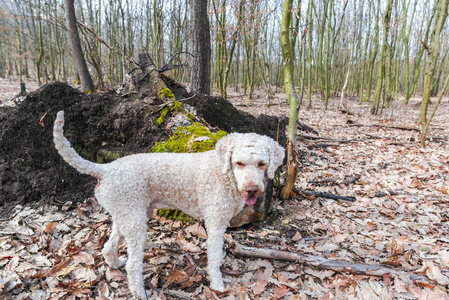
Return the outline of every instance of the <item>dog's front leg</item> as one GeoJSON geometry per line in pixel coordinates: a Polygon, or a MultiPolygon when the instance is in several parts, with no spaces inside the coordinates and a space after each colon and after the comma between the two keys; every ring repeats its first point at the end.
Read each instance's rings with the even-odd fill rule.
{"type": "Polygon", "coordinates": [[[208,271],[211,281],[210,288],[217,291],[223,292],[225,289],[220,268],[222,260],[223,247],[224,241],[224,235],[227,226],[222,224],[219,220],[215,219],[213,220],[206,221],[206,227],[208,236],[206,244],[207,244],[208,267],[208,271]]]}

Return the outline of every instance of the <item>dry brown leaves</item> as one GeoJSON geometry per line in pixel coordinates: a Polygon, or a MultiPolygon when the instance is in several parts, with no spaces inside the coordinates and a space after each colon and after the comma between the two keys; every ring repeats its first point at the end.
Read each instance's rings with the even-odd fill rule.
{"type": "MultiPolygon", "coordinates": [[[[352,203],[309,197],[298,196],[289,201],[278,201],[270,218],[249,231],[243,230],[231,231],[227,237],[245,245],[309,254],[329,259],[372,265],[382,265],[395,269],[398,275],[387,274],[379,277],[324,270],[301,264],[271,260],[236,257],[228,243],[222,268],[227,290],[222,294],[209,290],[206,269],[207,261],[205,243],[206,233],[201,223],[187,224],[155,217],[149,220],[148,241],[144,262],[144,276],[147,288],[153,287],[153,296],[163,299],[381,299],[448,299],[449,275],[449,183],[449,120],[447,99],[443,101],[429,134],[428,148],[420,150],[417,145],[418,132],[370,125],[377,124],[413,127],[418,127],[419,109],[415,98],[407,108],[395,102],[395,115],[392,119],[369,115],[369,104],[358,106],[354,98],[345,103],[353,115],[342,114],[336,109],[337,102],[327,111],[317,109],[299,112],[301,121],[317,130],[321,136],[338,140],[353,140],[344,143],[325,140],[303,140],[299,145],[302,166],[296,185],[301,189],[355,197],[357,201],[352,203]]],[[[13,299],[129,299],[125,270],[111,270],[103,261],[101,249],[110,231],[109,217],[100,208],[92,198],[75,210],[50,210],[44,212],[18,207],[16,214],[0,223],[0,295],[13,299]]],[[[255,114],[266,112],[286,115],[288,108],[282,97],[273,102],[282,104],[267,108],[262,95],[251,102],[247,99],[233,98],[234,102],[246,104],[239,108],[255,114]]],[[[122,255],[126,255],[126,245],[120,249],[122,255]]],[[[316,99],[314,105],[322,104],[316,99]]]]}

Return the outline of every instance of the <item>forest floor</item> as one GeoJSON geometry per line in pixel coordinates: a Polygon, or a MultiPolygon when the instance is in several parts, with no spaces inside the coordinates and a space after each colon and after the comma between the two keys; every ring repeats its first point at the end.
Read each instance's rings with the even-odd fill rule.
{"type": "MultiPolygon", "coordinates": [[[[322,103],[317,94],[313,99],[313,110],[300,110],[300,121],[316,130],[319,135],[301,132],[298,147],[301,164],[296,185],[297,190],[320,192],[356,198],[356,202],[338,201],[299,194],[287,201],[275,200],[273,211],[267,220],[227,232],[225,245],[226,255],[222,268],[227,289],[225,293],[217,293],[209,289],[206,274],[205,232],[201,223],[173,221],[157,217],[149,220],[147,247],[144,262],[144,274],[147,288],[158,287],[152,294],[162,299],[420,299],[449,299],[449,98],[443,100],[432,123],[425,150],[418,147],[420,98],[413,98],[406,107],[400,101],[394,103],[394,116],[390,120],[384,115],[374,116],[369,113],[370,104],[366,102],[359,106],[356,98],[346,97],[345,104],[351,114],[338,112],[339,98],[332,98],[327,111],[322,110],[322,103]],[[241,256],[233,243],[259,249],[267,249],[312,255],[306,263],[292,262],[241,256]],[[316,262],[319,258],[333,261],[321,268],[316,262]],[[365,272],[367,265],[378,266],[377,271],[365,272]],[[342,261],[360,264],[347,266],[342,261]]],[[[0,220],[0,299],[3,293],[14,299],[128,299],[125,270],[111,270],[103,261],[101,247],[110,232],[110,218],[98,205],[94,199],[87,199],[74,210],[66,208],[45,211],[19,206],[9,218],[0,220]]],[[[263,91],[257,91],[253,100],[229,90],[229,100],[240,109],[255,115],[262,113],[285,116],[289,113],[285,94],[279,93],[268,108],[263,91]]],[[[0,98],[13,97],[2,92],[0,85],[0,98]]],[[[125,244],[120,251],[126,253],[125,244]]]]}

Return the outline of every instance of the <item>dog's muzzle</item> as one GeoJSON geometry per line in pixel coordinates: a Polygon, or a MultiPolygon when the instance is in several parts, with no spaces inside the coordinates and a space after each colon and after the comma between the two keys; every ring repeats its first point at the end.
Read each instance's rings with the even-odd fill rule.
{"type": "Polygon", "coordinates": [[[244,199],[246,204],[250,205],[254,205],[257,201],[257,197],[259,193],[259,187],[255,185],[251,185],[253,186],[245,186],[245,192],[244,199]]]}

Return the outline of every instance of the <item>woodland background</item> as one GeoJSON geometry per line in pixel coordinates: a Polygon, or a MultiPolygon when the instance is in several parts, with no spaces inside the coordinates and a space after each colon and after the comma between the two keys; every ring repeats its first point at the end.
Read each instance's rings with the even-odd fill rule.
{"type": "MultiPolygon", "coordinates": [[[[386,96],[397,101],[402,93],[407,104],[412,95],[423,92],[423,81],[426,71],[435,23],[438,18],[438,7],[443,1],[397,0],[342,0],[306,1],[297,0],[293,4],[293,16],[290,27],[294,57],[296,85],[305,88],[308,108],[314,105],[326,107],[330,96],[339,93],[344,85],[346,75],[350,69],[346,93],[363,101],[372,101],[371,93],[382,78],[382,90],[386,96]],[[318,102],[313,104],[311,94],[320,92],[324,103],[318,102]],[[389,26],[385,26],[384,17],[388,10],[391,14],[389,26]],[[379,62],[385,63],[385,71],[379,72],[379,62]]],[[[185,52],[189,52],[189,1],[178,0],[166,1],[149,0],[133,1],[81,0],[75,4],[83,50],[97,88],[123,82],[127,73],[135,67],[132,62],[140,52],[148,52],[159,69],[176,56],[172,64],[188,64],[191,59],[185,52]]],[[[207,9],[210,24],[212,55],[211,86],[225,98],[228,85],[251,97],[255,87],[264,87],[269,97],[283,86],[283,62],[280,39],[283,2],[268,0],[211,0],[207,9]]],[[[33,78],[40,84],[50,81],[78,81],[67,29],[64,2],[60,0],[36,0],[18,1],[0,0],[0,78],[10,78],[18,76],[20,80],[33,78]]],[[[447,22],[441,32],[439,54],[432,82],[432,95],[436,96],[442,89],[444,77],[449,70],[449,30],[447,22]]],[[[178,82],[189,82],[189,68],[176,68],[170,74],[178,82]]]]}

